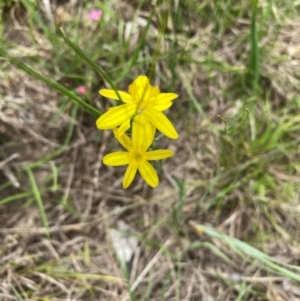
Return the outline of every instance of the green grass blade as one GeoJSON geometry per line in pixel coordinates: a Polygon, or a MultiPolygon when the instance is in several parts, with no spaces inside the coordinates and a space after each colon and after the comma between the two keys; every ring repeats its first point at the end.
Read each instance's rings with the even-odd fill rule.
{"type": "Polygon", "coordinates": [[[258,0],[253,0],[252,3],[252,14],[251,18],[250,37],[250,44],[251,48],[250,55],[250,62],[249,66],[251,77],[253,92],[256,93],[258,88],[259,78],[259,67],[260,59],[259,61],[260,54],[259,45],[259,41],[257,29],[257,12],[258,0]]]}
{"type": "Polygon", "coordinates": [[[11,285],[11,288],[15,295],[18,301],[25,301],[25,299],[23,299],[23,298],[11,283],[10,287],[11,285]]]}
{"type": "Polygon", "coordinates": [[[7,181],[7,182],[0,185],[0,191],[10,186],[11,185],[12,185],[11,181],[7,181]]]}
{"type": "Polygon", "coordinates": [[[32,188],[34,196],[38,205],[42,220],[42,222],[46,230],[46,234],[48,238],[50,237],[49,234],[49,230],[48,223],[46,215],[45,210],[41,196],[40,192],[37,185],[35,178],[31,170],[32,169],[27,169],[26,171],[28,175],[32,188]]]}
{"type": "Polygon", "coordinates": [[[97,72],[108,82],[111,87],[116,93],[120,101],[122,101],[122,99],[119,94],[114,84],[108,75],[91,59],[84,53],[84,51],[79,48],[79,47],[66,37],[64,33],[59,29],[57,29],[57,31],[58,35],[62,37],[66,44],[82,59],[92,68],[97,72]]]}
{"type": "Polygon", "coordinates": [[[36,71],[32,68],[25,64],[19,60],[11,57],[2,49],[0,49],[0,57],[3,57],[10,61],[13,65],[22,70],[33,77],[43,82],[52,88],[64,95],[68,98],[74,103],[95,117],[99,117],[102,113],[96,109],[85,102],[72,91],[69,90],[60,84],[47,77],[36,71]]]}
{"type": "Polygon", "coordinates": [[[2,205],[10,202],[16,200],[28,197],[32,195],[32,193],[30,190],[29,192],[25,192],[14,195],[9,196],[1,200],[0,201],[0,205],[2,205]]]}
{"type": "Polygon", "coordinates": [[[283,276],[300,282],[300,277],[299,273],[296,273],[288,269],[300,270],[300,268],[296,266],[291,265],[281,262],[261,251],[253,247],[246,243],[222,233],[211,227],[198,224],[191,222],[190,225],[199,233],[203,232],[209,236],[213,238],[218,239],[222,241],[228,245],[233,251],[244,258],[249,261],[254,258],[259,262],[265,264],[266,269],[283,276]],[[245,255],[249,257],[251,258],[246,258],[245,255]]]}

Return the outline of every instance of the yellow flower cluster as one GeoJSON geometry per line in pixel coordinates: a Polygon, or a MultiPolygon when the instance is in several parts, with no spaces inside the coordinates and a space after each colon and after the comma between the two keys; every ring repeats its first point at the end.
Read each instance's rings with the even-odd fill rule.
{"type": "Polygon", "coordinates": [[[123,188],[127,188],[132,182],[138,169],[145,182],[152,187],[156,187],[159,182],[157,174],[154,168],[148,161],[165,159],[172,156],[173,152],[165,149],[149,151],[148,150],[154,140],[156,129],[166,136],[172,139],[178,139],[178,134],[170,121],[162,112],[171,107],[173,100],[179,96],[174,93],[160,93],[159,87],[151,85],[147,76],[142,75],[137,77],[133,83],[129,86],[128,92],[110,90],[102,88],[99,92],[102,96],[117,100],[121,100],[124,104],[111,108],[97,119],[96,124],[97,128],[102,130],[113,129],[116,138],[124,147],[127,151],[114,152],[103,157],[103,163],[109,166],[117,166],[128,165],[123,181],[123,188]],[[132,127],[132,140],[125,132],[132,127]]]}

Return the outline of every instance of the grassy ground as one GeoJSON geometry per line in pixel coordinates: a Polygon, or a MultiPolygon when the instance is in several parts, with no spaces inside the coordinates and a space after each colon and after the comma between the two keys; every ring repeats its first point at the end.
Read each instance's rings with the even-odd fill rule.
{"type": "Polygon", "coordinates": [[[300,85],[300,1],[249,1],[215,0],[151,1],[76,1],[50,1],[13,0],[0,2],[1,23],[0,62],[0,300],[144,300],[224,301],[231,300],[300,300],[300,205],[299,201],[300,85]],[[108,78],[121,90],[127,90],[128,85],[140,74],[145,74],[155,65],[152,82],[165,92],[174,92],[179,94],[168,114],[180,134],[179,140],[159,139],[156,145],[174,150],[175,156],[155,166],[160,178],[160,187],[151,190],[138,176],[129,190],[122,190],[123,168],[109,168],[101,164],[103,155],[119,148],[110,131],[98,131],[95,126],[98,111],[105,112],[111,103],[97,93],[100,88],[109,87],[108,78]],[[101,9],[103,13],[99,21],[88,20],[87,14],[93,8],[101,9]],[[75,89],[83,84],[88,92],[84,95],[78,94],[75,89]],[[126,264],[118,254],[123,250],[128,252],[126,264]],[[84,107],[85,102],[94,108],[84,107]]]}

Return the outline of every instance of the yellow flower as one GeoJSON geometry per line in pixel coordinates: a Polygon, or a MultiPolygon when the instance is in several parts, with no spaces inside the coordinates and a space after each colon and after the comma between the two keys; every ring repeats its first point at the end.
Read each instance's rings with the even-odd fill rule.
{"type": "MultiPolygon", "coordinates": [[[[162,112],[163,111],[171,107],[173,100],[179,96],[174,93],[160,93],[159,87],[153,86],[150,84],[149,80],[146,76],[142,75],[137,77],[135,81],[129,86],[128,93],[121,91],[117,91],[124,104],[111,108],[96,121],[97,128],[102,130],[111,129],[118,127],[115,137],[119,137],[127,131],[130,127],[130,120],[135,116],[140,115],[144,116],[143,122],[150,124],[156,128],[166,136],[172,139],[178,139],[178,134],[170,121],[162,112]]],[[[99,92],[102,96],[117,100],[119,100],[117,93],[113,90],[105,89],[101,89],[99,92]]],[[[149,124],[144,126],[149,128],[149,124]]]]}
{"type": "MultiPolygon", "coordinates": [[[[117,166],[128,165],[123,181],[123,188],[126,189],[132,182],[134,178],[137,171],[138,170],[143,178],[151,187],[155,187],[158,185],[159,181],[156,171],[153,167],[148,161],[165,159],[166,158],[173,156],[173,152],[165,149],[159,150],[147,151],[149,147],[152,143],[154,138],[155,132],[155,128],[152,132],[151,135],[147,135],[147,137],[143,137],[142,128],[134,125],[132,131],[132,140],[125,134],[119,137],[116,137],[121,144],[123,145],[127,152],[121,151],[108,154],[103,159],[104,164],[111,166],[117,166]]],[[[137,116],[136,118],[138,122],[145,117],[141,116],[137,116]]],[[[114,133],[116,134],[117,130],[115,128],[114,133]]]]}

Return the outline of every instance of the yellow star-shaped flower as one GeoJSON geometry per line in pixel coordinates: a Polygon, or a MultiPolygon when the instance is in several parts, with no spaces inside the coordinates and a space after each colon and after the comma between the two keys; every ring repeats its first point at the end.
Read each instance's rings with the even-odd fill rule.
{"type": "MultiPolygon", "coordinates": [[[[148,161],[164,159],[173,156],[173,152],[165,149],[159,150],[147,151],[153,141],[155,133],[155,130],[152,126],[152,133],[144,137],[143,129],[140,127],[134,124],[132,130],[132,141],[126,134],[116,137],[128,152],[121,151],[108,154],[103,158],[104,164],[110,166],[117,166],[128,165],[123,181],[123,188],[126,189],[132,182],[138,169],[143,178],[149,186],[154,187],[158,186],[159,180],[156,171],[148,161]]],[[[138,122],[142,122],[143,116],[138,115],[135,118],[138,122]]],[[[114,133],[116,134],[117,130],[115,128],[114,133]]]]}
{"type": "Polygon", "coordinates": [[[129,93],[121,91],[117,91],[119,95],[114,90],[102,89],[99,92],[102,96],[117,100],[119,100],[120,97],[124,104],[111,108],[105,113],[98,118],[96,122],[97,128],[102,130],[111,129],[118,127],[115,137],[119,137],[127,131],[130,127],[130,120],[137,115],[143,115],[144,117],[143,122],[148,124],[143,126],[149,128],[149,125],[153,126],[166,136],[172,139],[178,139],[178,134],[171,122],[162,112],[163,111],[171,107],[173,100],[179,96],[174,93],[160,93],[159,88],[150,84],[149,80],[146,76],[142,75],[137,77],[135,81],[129,86],[129,93]]]}

